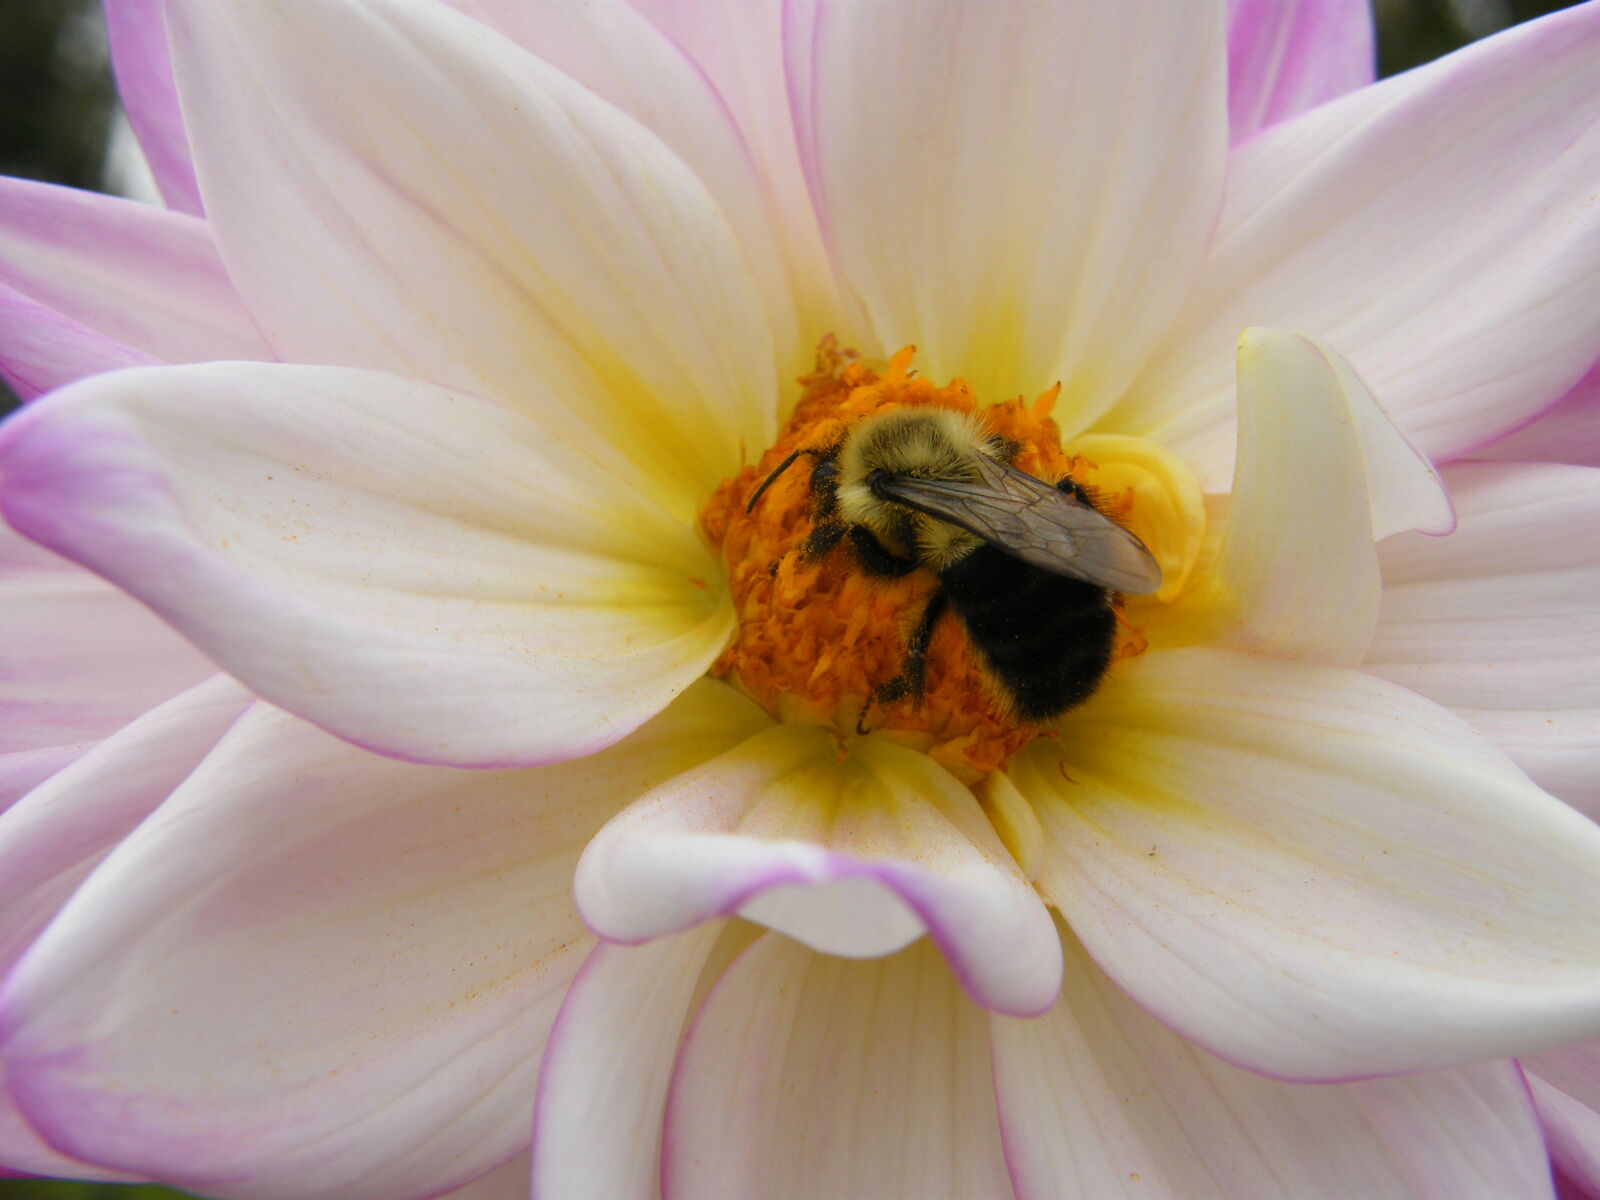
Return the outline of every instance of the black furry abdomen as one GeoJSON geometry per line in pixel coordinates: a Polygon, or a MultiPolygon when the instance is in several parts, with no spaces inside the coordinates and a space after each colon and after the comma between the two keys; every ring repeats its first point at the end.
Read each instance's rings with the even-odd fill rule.
{"type": "Polygon", "coordinates": [[[944,592],[987,667],[1014,704],[1017,716],[1035,722],[1047,720],[1085,701],[1095,691],[1110,665],[1115,643],[1116,620],[1110,591],[1089,583],[1049,573],[986,543],[940,574],[944,592]]]}

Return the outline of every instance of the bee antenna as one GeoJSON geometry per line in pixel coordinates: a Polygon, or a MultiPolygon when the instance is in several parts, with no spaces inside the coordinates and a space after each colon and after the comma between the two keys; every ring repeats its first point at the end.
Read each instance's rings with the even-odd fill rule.
{"type": "Polygon", "coordinates": [[[816,452],[802,448],[793,451],[768,475],[752,494],[746,504],[746,513],[751,512],[760,498],[776,479],[794,463],[802,455],[816,452]]]}

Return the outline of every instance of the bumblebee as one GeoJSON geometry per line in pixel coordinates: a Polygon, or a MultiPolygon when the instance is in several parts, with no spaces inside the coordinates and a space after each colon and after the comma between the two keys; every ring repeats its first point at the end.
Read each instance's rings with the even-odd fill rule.
{"type": "Polygon", "coordinates": [[[1069,477],[1051,484],[1013,466],[1021,447],[987,430],[973,416],[932,407],[894,409],[861,420],[825,449],[799,449],[783,460],[753,492],[745,508],[750,511],[770,485],[803,455],[815,458],[810,480],[813,528],[799,550],[803,561],[818,561],[846,542],[862,570],[874,576],[901,577],[923,568],[940,580],[908,638],[902,671],[876,689],[871,699],[884,704],[923,693],[925,660],[935,628],[948,611],[960,621],[999,695],[1016,718],[1037,724],[1079,705],[1095,691],[1109,667],[1115,646],[1114,593],[1147,594],[1160,587],[1161,569],[1142,541],[1099,511],[1088,491],[1069,477]]]}

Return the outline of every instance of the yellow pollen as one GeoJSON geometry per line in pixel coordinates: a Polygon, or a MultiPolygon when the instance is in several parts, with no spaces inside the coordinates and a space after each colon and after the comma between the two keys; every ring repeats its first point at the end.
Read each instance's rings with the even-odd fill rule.
{"type": "MultiPolygon", "coordinates": [[[[1061,388],[1057,385],[1036,398],[981,407],[967,384],[959,378],[940,386],[912,372],[913,346],[898,351],[880,371],[841,348],[830,335],[819,348],[814,372],[800,379],[803,391],[793,414],[763,457],[720,485],[700,511],[701,526],[727,563],[730,592],[739,616],[738,632],[713,668],[785,722],[832,727],[847,744],[860,727],[923,750],[970,783],[994,771],[1047,727],[1017,720],[997,693],[957,618],[939,620],[927,653],[923,696],[886,703],[871,700],[876,690],[903,670],[907,640],[939,580],[925,568],[898,579],[872,575],[859,568],[847,544],[816,561],[802,562],[799,548],[813,529],[812,460],[803,456],[771,484],[748,513],[745,507],[758,487],[793,451],[822,451],[836,445],[853,423],[891,408],[929,405],[979,415],[987,428],[1021,447],[1013,463],[1033,476],[1053,481],[1069,475],[1090,490],[1102,512],[1144,534],[1138,516],[1149,484],[1122,462],[1105,472],[1085,455],[1067,453],[1051,413],[1061,388]]],[[[1126,620],[1119,602],[1117,659],[1132,658],[1145,650],[1144,633],[1126,620]]]]}

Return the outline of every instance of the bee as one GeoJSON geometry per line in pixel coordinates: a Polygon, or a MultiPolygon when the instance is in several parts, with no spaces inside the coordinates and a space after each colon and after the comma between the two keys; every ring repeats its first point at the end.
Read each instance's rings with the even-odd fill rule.
{"type": "Polygon", "coordinates": [[[892,579],[925,568],[940,581],[907,639],[903,668],[876,689],[868,705],[922,697],[927,653],[938,621],[951,612],[964,628],[1001,701],[1023,722],[1044,722],[1082,703],[1096,690],[1110,665],[1117,635],[1113,593],[1148,594],[1160,587],[1162,571],[1140,539],[1099,511],[1088,491],[1069,477],[1050,484],[1013,465],[1022,447],[986,429],[977,419],[956,411],[932,407],[894,409],[861,419],[829,447],[795,450],[753,492],[745,508],[750,511],[771,484],[803,455],[815,458],[810,480],[813,528],[799,550],[802,561],[818,561],[846,542],[863,572],[892,579]]]}

